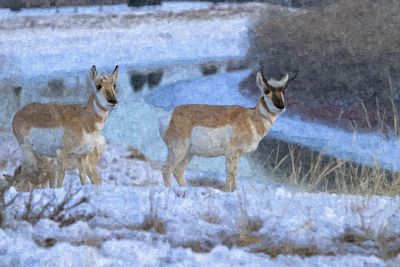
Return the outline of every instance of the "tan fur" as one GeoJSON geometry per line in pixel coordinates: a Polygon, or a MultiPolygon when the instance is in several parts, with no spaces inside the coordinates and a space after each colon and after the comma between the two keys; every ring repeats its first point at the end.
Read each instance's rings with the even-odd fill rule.
{"type": "Polygon", "coordinates": [[[62,148],[56,151],[57,157],[56,180],[50,178],[50,186],[54,188],[57,179],[58,186],[61,186],[63,181],[66,170],[78,168],[80,172],[81,183],[84,184],[86,179],[86,175],[88,175],[92,183],[101,184],[101,178],[97,171],[96,166],[104,150],[105,140],[101,133],[101,131],[108,116],[110,105],[115,106],[117,102],[115,94],[115,83],[118,76],[118,65],[111,76],[98,76],[94,65],[91,70],[91,77],[96,87],[96,91],[92,94],[84,107],[77,105],[67,105],[32,103],[27,105],[17,112],[13,121],[13,130],[15,136],[22,148],[24,155],[24,160],[21,168],[31,173],[40,172],[41,168],[30,140],[29,139],[29,133],[31,129],[62,129],[63,133],[62,140],[62,148]]]}
{"type": "MultiPolygon", "coordinates": [[[[54,185],[57,169],[57,161],[55,158],[39,155],[35,155],[38,161],[35,169],[27,168],[23,165],[18,166],[12,176],[6,174],[5,177],[10,186],[15,187],[17,191],[24,192],[30,191],[35,188],[45,188],[49,186],[49,183],[54,185]]],[[[72,170],[78,167],[80,170],[81,183],[84,184],[81,179],[86,179],[86,173],[94,171],[90,168],[95,168],[101,155],[95,150],[87,156],[82,158],[69,158],[66,164],[66,170],[72,170]]],[[[99,184],[101,181],[99,176],[95,176],[95,173],[88,176],[93,175],[93,184],[99,184]]]]}
{"type": "Polygon", "coordinates": [[[56,159],[44,156],[36,156],[38,161],[37,164],[37,168],[32,170],[33,169],[23,168],[23,165],[18,166],[14,172],[13,176],[5,175],[5,177],[10,186],[15,187],[17,191],[21,192],[25,192],[30,191],[34,188],[46,188],[50,179],[54,179],[56,172],[56,159]]]}
{"type": "Polygon", "coordinates": [[[258,77],[257,83],[262,93],[262,94],[255,108],[246,108],[239,106],[186,105],[177,107],[173,112],[169,125],[165,132],[162,136],[168,148],[168,156],[165,164],[163,167],[163,177],[165,186],[171,186],[170,177],[172,171],[180,186],[186,185],[183,175],[186,166],[193,156],[202,156],[206,157],[225,156],[226,160],[226,176],[225,191],[235,190],[236,186],[237,166],[239,158],[244,154],[254,151],[257,147],[261,139],[268,133],[279,113],[284,110],[284,101],[283,94],[288,78],[286,75],[281,81],[282,87],[275,88],[258,77]],[[271,111],[271,108],[279,110],[275,112],[271,111]]]}

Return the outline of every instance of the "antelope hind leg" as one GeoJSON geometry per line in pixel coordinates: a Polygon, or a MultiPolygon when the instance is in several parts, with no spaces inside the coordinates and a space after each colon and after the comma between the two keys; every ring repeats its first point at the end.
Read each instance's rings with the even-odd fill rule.
{"type": "Polygon", "coordinates": [[[170,187],[171,185],[171,174],[173,170],[175,170],[179,163],[183,161],[188,151],[188,146],[183,143],[181,144],[177,144],[176,147],[168,149],[168,154],[167,159],[165,164],[162,168],[162,173],[165,187],[170,187]]]}
{"type": "Polygon", "coordinates": [[[188,155],[186,155],[184,159],[177,165],[173,171],[173,173],[177,181],[180,186],[186,186],[186,182],[184,178],[184,171],[187,165],[190,161],[192,158],[192,156],[188,155]]]}

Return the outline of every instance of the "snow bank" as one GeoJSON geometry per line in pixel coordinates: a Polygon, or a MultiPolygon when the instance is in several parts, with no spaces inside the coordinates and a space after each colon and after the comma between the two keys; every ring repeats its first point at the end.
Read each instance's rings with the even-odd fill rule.
{"type": "MultiPolygon", "coordinates": [[[[223,266],[242,265],[249,266],[283,266],[287,265],[306,266],[363,266],[368,263],[383,267],[387,258],[396,263],[397,252],[400,248],[400,232],[400,197],[369,197],[320,193],[306,193],[275,185],[270,185],[252,180],[238,180],[238,192],[226,193],[219,190],[224,180],[218,177],[204,179],[193,173],[188,181],[189,187],[180,188],[175,184],[170,190],[163,186],[159,163],[134,160],[128,147],[110,144],[99,166],[103,177],[103,186],[80,186],[77,172],[69,172],[63,188],[36,190],[31,197],[28,193],[18,193],[12,188],[5,194],[5,202],[14,201],[3,213],[4,229],[0,230],[0,265],[9,265],[18,262],[22,265],[41,266],[50,262],[58,266],[68,264],[77,265],[83,263],[102,266],[144,265],[153,266],[207,266],[213,262],[219,262],[223,266]],[[51,216],[68,193],[70,186],[78,192],[66,206],[63,216],[51,216]],[[32,224],[26,223],[40,213],[40,217],[32,224]],[[86,200],[82,205],[74,206],[82,197],[86,200]],[[41,212],[52,199],[52,206],[41,212]],[[30,201],[31,207],[25,206],[30,201]]],[[[18,163],[20,157],[9,151],[6,169],[10,169],[18,163]]]]}
{"type": "Polygon", "coordinates": [[[133,7],[129,7],[125,4],[99,6],[101,5],[84,6],[68,7],[70,6],[45,8],[28,8],[17,11],[11,11],[10,9],[0,8],[0,19],[12,19],[18,17],[58,16],[69,15],[91,15],[102,16],[112,14],[126,15],[127,14],[147,14],[163,12],[175,12],[196,11],[212,7],[212,3],[202,2],[165,2],[158,6],[133,7]]]}
{"type": "MultiPolygon", "coordinates": [[[[95,64],[101,69],[110,68],[114,65],[139,67],[177,64],[184,62],[199,62],[214,60],[244,57],[249,46],[247,38],[248,24],[248,15],[238,14],[199,18],[166,16],[162,17],[144,16],[138,19],[124,17],[124,13],[116,15],[117,19],[110,17],[95,19],[98,14],[83,21],[91,27],[84,26],[79,16],[75,17],[67,14],[64,16],[56,15],[48,17],[39,17],[41,13],[45,14],[53,12],[44,8],[39,10],[24,10],[22,14],[31,12],[40,14],[34,17],[36,27],[0,31],[0,59],[4,58],[4,67],[8,67],[6,72],[0,69],[1,78],[10,78],[17,79],[21,76],[25,79],[42,75],[52,75],[82,71],[95,64]],[[54,29],[52,25],[60,20],[66,20],[64,24],[71,26],[60,29],[54,29]]],[[[3,20],[3,26],[14,23],[13,20],[3,20]]],[[[179,3],[173,3],[169,8],[173,9],[179,3]]],[[[87,6],[88,11],[93,9],[87,6]]],[[[185,10],[184,4],[181,10],[185,10]]]]}
{"type": "MultiPolygon", "coordinates": [[[[15,204],[7,208],[5,224],[13,226],[2,231],[1,247],[4,255],[3,262],[20,261],[22,265],[39,266],[47,261],[53,262],[58,266],[69,263],[75,264],[84,263],[88,260],[97,265],[110,264],[133,264],[153,266],[165,265],[178,266],[206,266],[215,261],[224,266],[243,264],[249,266],[283,266],[290,263],[301,266],[314,266],[338,264],[342,266],[362,266],[367,263],[384,266],[383,258],[394,256],[399,247],[399,198],[343,196],[323,194],[309,194],[255,184],[240,183],[237,193],[224,193],[211,188],[194,187],[166,189],[161,186],[142,187],[132,186],[128,187],[107,185],[100,187],[85,186],[82,191],[89,200],[94,217],[86,222],[81,221],[62,227],[50,220],[44,219],[32,226],[18,219],[8,216],[10,210],[16,209],[15,204]],[[162,227],[146,223],[150,218],[161,223],[162,227]]],[[[36,194],[47,194],[48,190],[39,190],[36,194]]],[[[28,192],[18,197],[27,200],[28,192]]],[[[16,193],[9,191],[7,198],[16,193]]]]}

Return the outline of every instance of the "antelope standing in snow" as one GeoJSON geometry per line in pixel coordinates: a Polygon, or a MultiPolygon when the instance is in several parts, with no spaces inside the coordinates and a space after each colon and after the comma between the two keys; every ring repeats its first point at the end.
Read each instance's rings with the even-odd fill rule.
{"type": "Polygon", "coordinates": [[[101,184],[101,178],[97,170],[97,164],[105,148],[105,139],[101,132],[108,116],[110,110],[116,107],[117,103],[116,94],[116,82],[118,75],[118,67],[117,65],[111,75],[98,75],[95,65],[91,67],[90,77],[94,83],[95,88],[89,99],[84,107],[77,105],[44,104],[38,103],[32,103],[27,105],[17,112],[13,121],[13,131],[16,138],[23,150],[24,158],[22,169],[27,168],[29,172],[34,173],[34,170],[38,169],[38,159],[35,155],[35,153],[57,158],[56,174],[56,178],[50,179],[50,187],[54,187],[56,179],[57,181],[57,186],[61,188],[66,170],[78,168],[80,173],[80,180],[83,185],[86,181],[87,174],[93,184],[101,184]]]}
{"type": "Polygon", "coordinates": [[[263,68],[257,73],[256,82],[261,92],[261,96],[255,108],[246,108],[239,106],[224,106],[202,105],[196,104],[179,106],[174,110],[168,127],[162,136],[168,148],[168,154],[166,162],[162,169],[164,183],[167,188],[171,186],[170,176],[172,172],[180,186],[186,185],[183,174],[185,168],[193,156],[213,157],[226,156],[226,176],[225,191],[236,190],[237,167],[239,158],[244,154],[254,151],[263,137],[268,133],[277,117],[285,110],[284,95],[289,84],[298,74],[289,79],[289,74],[284,75],[280,81],[273,79],[268,80],[263,76],[263,68]]]}

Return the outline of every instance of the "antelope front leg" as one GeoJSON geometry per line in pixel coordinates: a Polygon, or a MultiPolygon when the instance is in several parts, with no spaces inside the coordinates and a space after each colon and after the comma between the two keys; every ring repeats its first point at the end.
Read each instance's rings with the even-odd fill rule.
{"type": "Polygon", "coordinates": [[[162,168],[162,174],[165,187],[171,187],[171,177],[170,179],[172,168],[168,165],[164,165],[162,168]]]}
{"type": "Polygon", "coordinates": [[[236,190],[236,184],[237,168],[239,156],[235,155],[228,155],[230,156],[226,156],[226,182],[224,190],[225,192],[229,192],[231,188],[232,192],[236,190]],[[232,188],[231,186],[232,183],[232,188]]]}
{"type": "Polygon", "coordinates": [[[97,147],[92,153],[87,156],[85,163],[89,178],[92,184],[99,185],[103,184],[102,183],[102,180],[100,174],[99,174],[97,169],[97,165],[102,153],[100,152],[98,152],[97,147]]]}
{"type": "Polygon", "coordinates": [[[92,184],[99,185],[103,184],[102,183],[102,180],[100,175],[97,170],[97,166],[95,165],[93,166],[89,166],[89,178],[92,184]]]}
{"type": "MultiPolygon", "coordinates": [[[[63,150],[61,151],[57,151],[57,171],[56,173],[57,187],[62,187],[63,181],[65,176],[66,162],[67,156],[65,151],[63,150]]],[[[50,179],[50,187],[53,188],[54,188],[54,183],[55,183],[54,179],[50,179]]]]}

